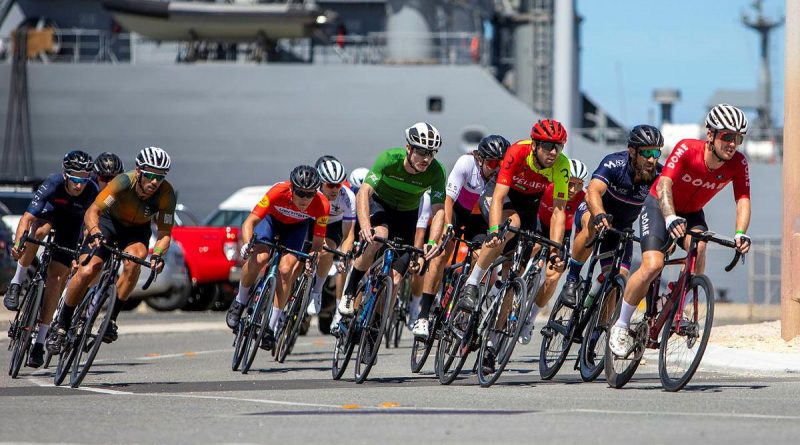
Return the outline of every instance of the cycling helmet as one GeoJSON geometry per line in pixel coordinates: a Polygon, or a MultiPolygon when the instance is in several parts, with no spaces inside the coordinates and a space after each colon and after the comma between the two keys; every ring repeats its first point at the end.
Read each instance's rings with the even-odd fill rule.
{"type": "Polygon", "coordinates": [[[290,174],[290,180],[292,187],[305,190],[316,190],[321,185],[322,181],[318,172],[318,170],[308,165],[301,165],[294,168],[290,174]]]}
{"type": "Polygon", "coordinates": [[[656,127],[649,125],[637,125],[630,131],[627,142],[628,147],[636,148],[645,147],[663,147],[664,143],[664,139],[660,131],[656,127]]]}
{"type": "Polygon", "coordinates": [[[346,171],[340,161],[331,156],[329,159],[318,161],[317,166],[317,170],[322,181],[331,184],[338,184],[342,182],[346,179],[346,171]]]}
{"type": "Polygon", "coordinates": [[[588,176],[588,170],[585,164],[581,161],[573,158],[569,160],[570,166],[570,177],[579,179],[584,182],[588,176]]]}
{"type": "Polygon", "coordinates": [[[567,131],[561,123],[554,119],[541,119],[532,126],[531,131],[531,137],[534,141],[549,142],[555,142],[561,144],[567,144],[567,131]]]}
{"type": "Polygon", "coordinates": [[[102,176],[118,175],[124,172],[124,166],[120,158],[115,154],[108,152],[103,152],[97,156],[94,162],[94,171],[97,175],[102,176]]]}
{"type": "Polygon", "coordinates": [[[91,173],[93,166],[92,159],[90,155],[83,151],[77,150],[73,150],[64,155],[62,166],[65,171],[80,172],[84,172],[91,173]]]}
{"type": "Polygon", "coordinates": [[[503,158],[510,144],[508,140],[499,135],[490,135],[485,137],[479,142],[477,150],[480,157],[484,159],[488,159],[492,160],[496,159],[498,160],[503,158]]]}
{"type": "Polygon", "coordinates": [[[146,147],[140,151],[136,158],[136,168],[149,167],[169,171],[171,164],[171,160],[169,155],[162,149],[158,147],[146,147]]]}
{"type": "Polygon", "coordinates": [[[432,150],[439,149],[441,145],[441,137],[439,131],[429,123],[419,122],[405,130],[406,142],[413,148],[431,149],[432,150]]]}
{"type": "Polygon", "coordinates": [[[724,103],[715,106],[710,110],[706,118],[705,123],[707,128],[716,131],[723,130],[727,130],[746,134],[748,129],[748,121],[746,116],[742,110],[734,106],[724,103]]]}
{"type": "Polygon", "coordinates": [[[349,181],[352,186],[359,187],[361,186],[370,170],[362,167],[361,168],[357,168],[352,171],[349,177],[349,181]]]}

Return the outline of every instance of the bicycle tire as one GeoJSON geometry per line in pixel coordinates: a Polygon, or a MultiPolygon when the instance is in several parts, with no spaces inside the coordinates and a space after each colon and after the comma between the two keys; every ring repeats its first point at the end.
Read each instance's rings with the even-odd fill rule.
{"type": "Polygon", "coordinates": [[[296,289],[294,301],[292,305],[290,314],[287,317],[287,326],[282,329],[281,341],[276,343],[276,361],[283,363],[287,357],[292,351],[297,339],[301,332],[305,318],[307,315],[307,309],[310,298],[311,283],[307,275],[303,274],[299,279],[300,281],[296,289]],[[299,293],[301,297],[297,298],[299,293]]]}
{"type": "Polygon", "coordinates": [[[625,280],[616,280],[601,293],[597,296],[594,310],[582,334],[582,341],[579,350],[579,372],[583,381],[588,382],[594,381],[605,369],[605,350],[610,328],[610,318],[601,323],[604,307],[612,300],[608,297],[616,291],[617,299],[621,298],[624,293],[625,280]]]}
{"type": "MultiPolygon", "coordinates": [[[[511,311],[508,315],[505,329],[501,330],[491,328],[486,330],[482,337],[476,367],[480,386],[485,388],[493,385],[503,372],[512,355],[523,325],[521,321],[526,315],[529,307],[525,283],[521,278],[515,278],[510,285],[502,290],[501,294],[507,299],[509,289],[513,294],[511,311]],[[498,342],[494,372],[485,374],[482,364],[493,333],[495,338],[500,335],[504,336],[498,342]]],[[[493,309],[489,320],[494,320],[493,328],[499,322],[500,310],[499,306],[493,309]]]]}
{"type": "Polygon", "coordinates": [[[677,328],[675,326],[675,317],[680,307],[677,301],[673,308],[661,334],[659,357],[659,377],[665,390],[671,392],[679,391],[688,384],[699,366],[708,342],[713,324],[714,306],[714,290],[710,279],[704,275],[695,275],[691,279],[686,290],[685,302],[677,328]],[[684,356],[678,357],[678,350],[684,342],[689,353],[684,356]],[[698,292],[700,288],[705,296],[705,303],[698,292]],[[691,322],[696,314],[698,322],[691,322]],[[688,361],[688,365],[683,370],[683,365],[688,361]],[[705,313],[700,312],[705,306],[705,313]]]}
{"type": "Polygon", "coordinates": [[[26,360],[31,346],[31,338],[35,327],[37,316],[36,312],[40,305],[43,291],[43,281],[37,281],[34,286],[29,286],[24,297],[23,306],[19,312],[22,316],[21,325],[19,323],[19,318],[15,325],[16,339],[12,348],[12,355],[10,361],[9,374],[12,379],[16,379],[23,364],[26,360]]]}
{"type": "Polygon", "coordinates": [[[564,306],[559,297],[556,301],[552,310],[547,324],[542,330],[542,340],[540,350],[540,354],[538,362],[539,366],[539,372],[542,379],[547,380],[552,379],[558,372],[566,360],[573,342],[574,331],[577,324],[578,310],[564,306]]]}
{"type": "Polygon", "coordinates": [[[102,339],[111,321],[114,305],[118,303],[116,301],[115,282],[106,282],[102,289],[102,295],[99,302],[90,315],[87,323],[82,326],[81,341],[78,343],[77,354],[72,366],[72,371],[70,379],[70,385],[73,389],[79,387],[89,370],[96,356],[100,346],[103,342],[102,339]],[[102,310],[105,310],[102,321],[96,333],[92,335],[92,329],[98,317],[102,310]],[[85,361],[81,364],[83,353],[87,353],[85,361]],[[91,345],[87,342],[92,339],[91,345]]]}
{"type": "MultiPolygon", "coordinates": [[[[609,342],[606,342],[604,358],[604,366],[607,382],[610,387],[618,389],[622,387],[629,382],[639,365],[644,352],[649,330],[643,313],[638,307],[632,316],[629,329],[633,334],[633,339],[634,345],[630,353],[625,357],[617,357],[610,349],[609,342]]],[[[608,325],[613,326],[613,324],[619,317],[623,298],[618,298],[613,317],[608,325]]]]}
{"type": "MultiPolygon", "coordinates": [[[[343,331],[341,326],[344,321],[340,321],[339,332],[334,345],[334,351],[331,368],[333,380],[339,380],[344,373],[348,365],[354,349],[356,340],[358,335],[357,330],[357,316],[352,316],[347,319],[347,325],[343,331]]],[[[362,280],[357,289],[356,295],[363,294],[364,285],[362,280]]]]}
{"type": "Polygon", "coordinates": [[[245,338],[245,359],[241,369],[241,374],[247,374],[253,363],[263,338],[269,326],[276,289],[276,278],[273,276],[268,277],[262,293],[255,304],[255,308],[251,317],[247,334],[245,338]]]}
{"type": "Polygon", "coordinates": [[[459,308],[455,308],[451,313],[451,317],[437,345],[437,350],[435,370],[440,384],[444,385],[448,385],[453,382],[460,372],[465,363],[470,351],[469,344],[471,343],[475,328],[473,318],[473,313],[459,308]]]}
{"type": "Polygon", "coordinates": [[[94,294],[94,288],[87,292],[87,297],[81,300],[80,304],[76,307],[71,321],[70,328],[67,332],[65,344],[63,349],[59,355],[54,374],[54,385],[60,387],[67,375],[71,373],[71,367],[77,355],[77,344],[80,339],[79,335],[83,325],[82,316],[89,303],[93,298],[94,294]]]}
{"type": "Polygon", "coordinates": [[[355,381],[360,384],[365,381],[374,365],[381,343],[381,338],[392,315],[393,309],[392,305],[393,283],[390,277],[383,277],[381,283],[378,288],[376,299],[376,304],[372,306],[370,313],[367,314],[366,329],[372,329],[376,312],[377,305],[383,297],[383,308],[373,343],[368,357],[364,357],[366,342],[370,340],[370,332],[362,329],[355,366],[355,381]]]}

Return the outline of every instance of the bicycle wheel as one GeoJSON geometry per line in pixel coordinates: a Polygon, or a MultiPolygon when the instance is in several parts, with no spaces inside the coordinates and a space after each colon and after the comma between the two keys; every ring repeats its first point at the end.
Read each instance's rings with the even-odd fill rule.
{"type": "MultiPolygon", "coordinates": [[[[632,315],[629,327],[632,337],[633,346],[629,352],[623,357],[616,356],[610,349],[608,341],[606,343],[604,358],[604,367],[607,381],[609,385],[614,388],[621,388],[631,379],[639,365],[645,350],[648,334],[648,326],[643,307],[640,305],[632,315]]],[[[619,317],[621,306],[622,298],[617,298],[614,314],[609,323],[609,331],[619,317]]]]}
{"type": "Polygon", "coordinates": [[[538,362],[541,379],[548,380],[555,376],[565,361],[567,357],[572,344],[572,340],[578,316],[578,311],[563,305],[560,299],[557,299],[552,310],[550,317],[546,326],[541,331],[543,337],[540,350],[540,354],[538,362]]]}
{"type": "MultiPolygon", "coordinates": [[[[354,349],[356,341],[358,341],[357,322],[357,316],[352,316],[340,321],[339,330],[339,334],[336,338],[331,368],[333,380],[338,380],[342,377],[348,365],[354,349]]],[[[362,281],[355,294],[363,294],[364,286],[362,281]]]]}
{"type": "Polygon", "coordinates": [[[426,361],[431,351],[434,341],[438,336],[441,329],[443,315],[440,307],[430,309],[433,313],[429,320],[430,329],[428,338],[422,339],[414,337],[411,350],[410,367],[412,373],[419,373],[426,361]]]}
{"type": "Polygon", "coordinates": [[[478,381],[482,387],[488,387],[494,384],[503,372],[512,354],[521,330],[523,322],[528,312],[527,295],[525,288],[525,282],[520,278],[515,278],[503,291],[504,298],[511,298],[511,308],[506,320],[500,320],[500,306],[495,307],[488,318],[490,325],[483,334],[477,362],[478,381]],[[493,372],[486,373],[482,365],[490,347],[489,341],[493,343],[492,347],[496,358],[495,368],[493,372]],[[505,324],[504,327],[497,326],[505,324]]]}
{"type": "Polygon", "coordinates": [[[683,307],[679,309],[677,301],[672,310],[661,335],[659,359],[659,374],[663,387],[670,392],[679,391],[689,382],[699,366],[706,348],[712,327],[714,310],[714,291],[711,281],[704,275],[697,275],[692,278],[687,288],[683,307]]]}
{"type": "Polygon", "coordinates": [[[605,289],[603,293],[597,296],[594,310],[583,332],[581,345],[579,351],[579,370],[581,377],[584,382],[594,381],[604,369],[605,350],[609,332],[611,315],[607,315],[611,304],[624,293],[624,281],[615,281],[605,289]]]}
{"type": "Polygon", "coordinates": [[[451,313],[451,317],[444,328],[437,347],[435,370],[440,383],[446,385],[453,382],[463,367],[470,350],[470,345],[475,330],[472,313],[455,307],[451,313]]]}
{"type": "Polygon", "coordinates": [[[36,327],[37,313],[41,302],[43,287],[43,281],[37,280],[33,285],[29,286],[25,294],[22,307],[18,313],[17,319],[14,324],[15,330],[12,349],[12,353],[10,361],[9,374],[12,378],[17,378],[19,372],[28,355],[31,345],[31,337],[36,327]]]}
{"type": "Polygon", "coordinates": [[[77,346],[77,355],[73,363],[70,381],[70,386],[75,389],[80,385],[88,372],[96,356],[105,334],[111,321],[114,305],[117,304],[115,282],[107,282],[99,287],[101,296],[97,306],[87,305],[85,309],[91,313],[86,317],[86,321],[81,328],[80,340],[77,346]],[[102,320],[95,331],[95,325],[98,318],[102,320]]]}
{"type": "Polygon", "coordinates": [[[254,298],[250,300],[255,302],[255,306],[252,316],[249,321],[247,336],[245,338],[245,359],[241,368],[241,373],[246,375],[253,363],[264,336],[269,328],[269,324],[274,300],[276,277],[270,275],[259,298],[254,298]]]}
{"type": "Polygon", "coordinates": [[[395,308],[392,312],[392,316],[387,325],[387,329],[384,335],[384,347],[388,349],[393,345],[393,340],[395,335],[395,331],[397,326],[397,320],[399,316],[399,305],[400,303],[398,298],[395,308]]]}
{"type": "Polygon", "coordinates": [[[392,312],[391,298],[393,289],[393,284],[390,277],[383,277],[381,283],[377,286],[377,290],[375,296],[375,302],[368,314],[364,315],[365,322],[361,335],[358,352],[356,356],[355,371],[355,379],[356,383],[363,383],[366,379],[375,362],[379,348],[381,344],[380,340],[386,328],[392,312]],[[377,311],[379,303],[382,307],[382,311],[379,318],[377,311]]]}
{"type": "Polygon", "coordinates": [[[87,306],[94,297],[94,287],[87,294],[87,295],[76,308],[73,315],[70,327],[67,334],[64,347],[59,355],[54,375],[54,386],[60,386],[66,377],[71,372],[71,367],[78,353],[78,344],[84,323],[82,318],[87,306]]]}
{"type": "Polygon", "coordinates": [[[307,309],[310,298],[311,283],[306,274],[302,274],[298,280],[299,282],[296,288],[294,301],[291,310],[286,319],[287,324],[283,329],[281,340],[276,347],[276,361],[283,363],[285,359],[292,351],[298,337],[305,328],[306,330],[305,322],[307,315],[307,309]]]}

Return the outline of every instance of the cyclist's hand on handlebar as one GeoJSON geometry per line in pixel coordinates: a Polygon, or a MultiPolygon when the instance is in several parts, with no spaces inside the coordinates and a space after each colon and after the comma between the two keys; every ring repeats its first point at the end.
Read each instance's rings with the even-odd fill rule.
{"type": "Polygon", "coordinates": [[[338,260],[334,262],[336,269],[339,273],[345,273],[346,271],[346,266],[344,261],[338,260]]]}
{"type": "Polygon", "coordinates": [[[595,230],[599,231],[604,228],[612,228],[608,220],[608,214],[604,213],[600,213],[594,217],[592,222],[595,228],[595,230]]]}
{"type": "Polygon", "coordinates": [[[409,263],[409,269],[410,267],[412,273],[419,274],[422,270],[422,269],[425,265],[425,258],[421,257],[417,257],[417,261],[412,261],[410,265],[409,263]]]}
{"type": "Polygon", "coordinates": [[[104,241],[104,237],[102,233],[98,231],[88,236],[88,245],[91,249],[95,249],[100,247],[104,241]]]}
{"type": "Polygon", "coordinates": [[[502,239],[499,232],[490,232],[487,237],[485,242],[485,246],[489,248],[494,248],[500,246],[502,243],[502,239]]]}
{"type": "Polygon", "coordinates": [[[675,239],[685,236],[687,228],[687,222],[685,218],[679,217],[675,215],[671,215],[666,218],[666,226],[667,230],[671,236],[675,239]]]}
{"type": "Polygon", "coordinates": [[[439,245],[437,243],[429,241],[423,248],[424,252],[425,252],[424,259],[425,260],[429,261],[434,258],[441,254],[441,249],[439,249],[439,245]]]}
{"type": "Polygon", "coordinates": [[[242,260],[247,260],[250,255],[253,246],[248,242],[241,246],[240,251],[240,256],[242,260]]]}
{"type": "Polygon", "coordinates": [[[737,233],[734,237],[734,241],[736,244],[736,250],[742,254],[746,254],[749,250],[751,245],[751,239],[748,235],[741,233],[737,233]]]}
{"type": "Polygon", "coordinates": [[[561,256],[557,250],[551,249],[550,253],[549,262],[550,263],[549,268],[554,270],[560,273],[566,269],[566,263],[565,259],[561,256]]]}
{"type": "Polygon", "coordinates": [[[152,254],[150,257],[150,267],[151,269],[155,269],[158,273],[162,272],[165,263],[161,255],[157,254],[152,254]]]}
{"type": "Polygon", "coordinates": [[[365,243],[369,243],[373,242],[375,233],[374,228],[370,227],[362,227],[359,234],[360,234],[361,240],[365,242],[365,243]]]}
{"type": "Polygon", "coordinates": [[[25,248],[25,244],[19,245],[19,243],[14,243],[14,244],[11,249],[11,253],[12,257],[16,260],[19,260],[24,252],[25,248]]]}

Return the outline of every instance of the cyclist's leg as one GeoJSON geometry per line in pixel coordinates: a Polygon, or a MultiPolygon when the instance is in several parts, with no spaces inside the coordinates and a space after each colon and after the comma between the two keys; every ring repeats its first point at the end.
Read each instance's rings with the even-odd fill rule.
{"type": "MultiPolygon", "coordinates": [[[[355,307],[359,304],[358,300],[352,300],[356,297],[355,292],[361,279],[374,260],[376,255],[382,244],[373,242],[367,245],[362,253],[362,255],[356,258],[351,269],[347,287],[344,291],[343,297],[338,308],[339,312],[345,315],[350,315],[355,307]]],[[[374,195],[370,199],[369,207],[370,215],[370,222],[377,236],[386,237],[389,235],[388,224],[390,217],[387,213],[387,206],[374,195]]]]}
{"type": "Polygon", "coordinates": [[[580,278],[580,274],[582,267],[589,257],[592,251],[591,247],[586,247],[586,243],[595,236],[595,230],[590,221],[591,215],[585,202],[581,202],[576,212],[574,225],[575,237],[572,247],[568,268],[567,281],[577,282],[580,278]]]}
{"type": "MultiPolygon", "coordinates": [[[[514,233],[508,233],[502,243],[498,246],[490,248],[485,245],[482,247],[477,261],[466,282],[467,285],[477,285],[480,279],[493,261],[499,257],[506,247],[506,244],[514,238],[514,233]]],[[[520,218],[517,212],[512,209],[504,209],[502,220],[511,219],[511,226],[520,227],[520,218]]]]}
{"type": "MultiPolygon", "coordinates": [[[[5,307],[11,310],[17,310],[20,305],[20,301],[22,286],[27,277],[34,259],[36,256],[39,246],[28,243],[26,243],[26,248],[17,262],[14,275],[10,281],[8,289],[4,298],[5,307]]],[[[30,236],[38,240],[43,239],[49,232],[51,228],[51,222],[38,218],[32,222],[30,229],[30,236]]]]}
{"type": "MultiPolygon", "coordinates": [[[[687,226],[690,230],[701,233],[708,230],[708,227],[705,218],[704,211],[701,209],[700,211],[688,214],[682,215],[687,221],[687,226]]],[[[706,249],[707,243],[700,241],[697,246],[697,260],[696,258],[694,273],[699,274],[704,273],[706,258],[706,249]]],[[[684,249],[688,251],[691,240],[688,236],[684,238],[683,243],[684,249]]]]}

